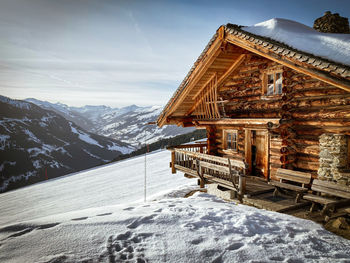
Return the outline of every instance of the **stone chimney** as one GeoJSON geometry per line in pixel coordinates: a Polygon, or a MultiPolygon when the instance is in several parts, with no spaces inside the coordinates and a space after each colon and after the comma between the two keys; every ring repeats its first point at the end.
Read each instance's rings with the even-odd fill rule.
{"type": "Polygon", "coordinates": [[[318,31],[320,32],[329,33],[339,33],[350,34],[350,31],[348,18],[344,17],[342,17],[337,13],[332,14],[330,11],[326,11],[322,17],[316,19],[314,22],[313,28],[318,31]]]}

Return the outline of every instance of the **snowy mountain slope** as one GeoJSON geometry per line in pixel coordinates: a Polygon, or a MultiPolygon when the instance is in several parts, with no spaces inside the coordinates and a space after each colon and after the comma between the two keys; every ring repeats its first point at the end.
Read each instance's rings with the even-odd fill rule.
{"type": "Polygon", "coordinates": [[[71,172],[88,168],[105,163],[113,159],[122,153],[127,153],[132,152],[133,148],[125,144],[112,139],[89,133],[52,111],[48,111],[28,102],[13,100],[6,97],[0,96],[0,108],[1,112],[0,121],[0,192],[12,187],[16,187],[30,183],[43,180],[47,177],[51,178],[71,172]]]}
{"type": "Polygon", "coordinates": [[[325,230],[319,225],[313,222],[296,218],[291,216],[222,201],[210,195],[201,193],[188,198],[181,198],[194,182],[179,175],[172,175],[168,167],[169,151],[161,151],[147,155],[148,187],[149,194],[157,197],[154,202],[152,197],[145,203],[138,201],[143,195],[144,156],[97,168],[5,193],[0,195],[0,208],[5,212],[0,214],[0,262],[163,262],[327,262],[349,262],[350,242],[325,230]]]}
{"type": "Polygon", "coordinates": [[[93,126],[93,122],[92,122],[87,118],[82,115],[77,111],[71,110],[67,105],[60,103],[49,103],[51,102],[37,100],[33,98],[29,98],[24,101],[30,102],[44,109],[50,110],[55,112],[59,114],[65,118],[66,119],[73,122],[79,126],[86,130],[88,130],[93,126]]]}
{"type": "Polygon", "coordinates": [[[32,99],[26,99],[26,100],[46,109],[53,110],[67,119],[86,129],[91,132],[104,136],[110,137],[123,142],[137,147],[145,142],[152,143],[160,139],[172,137],[182,134],[188,133],[194,130],[194,128],[185,128],[174,126],[167,126],[159,129],[156,125],[146,125],[150,122],[154,122],[162,110],[161,106],[140,107],[133,105],[121,108],[113,108],[101,105],[101,106],[70,107],[60,103],[53,103],[32,99]]]}
{"type": "Polygon", "coordinates": [[[168,126],[159,128],[155,125],[149,125],[146,123],[154,122],[162,110],[162,106],[153,106],[151,107],[140,107],[124,114],[114,116],[113,114],[109,113],[103,114],[101,117],[101,122],[97,124],[94,132],[109,137],[114,138],[137,147],[141,144],[147,143],[152,143],[165,138],[173,137],[177,135],[188,133],[194,130],[194,128],[186,128],[174,126],[168,126]]]}

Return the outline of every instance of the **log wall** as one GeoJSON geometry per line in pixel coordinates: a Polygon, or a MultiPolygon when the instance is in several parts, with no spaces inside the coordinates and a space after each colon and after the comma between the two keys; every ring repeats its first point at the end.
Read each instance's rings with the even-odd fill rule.
{"type": "MultiPolygon", "coordinates": [[[[222,87],[218,87],[218,98],[221,102],[220,108],[228,118],[281,118],[280,125],[276,127],[269,127],[269,161],[270,177],[273,178],[277,168],[282,167],[311,173],[316,178],[319,165],[319,155],[320,151],[319,136],[325,133],[333,133],[350,135],[350,92],[345,91],[308,76],[302,74],[261,57],[253,56],[250,61],[241,66],[238,71],[231,75],[222,87]],[[279,95],[267,96],[263,93],[263,81],[262,76],[266,70],[283,69],[283,93],[279,95]]],[[[237,159],[244,159],[244,129],[248,126],[240,125],[238,126],[216,126],[215,137],[215,145],[218,155],[227,155],[223,148],[223,129],[238,129],[238,152],[230,155],[237,159]]]]}

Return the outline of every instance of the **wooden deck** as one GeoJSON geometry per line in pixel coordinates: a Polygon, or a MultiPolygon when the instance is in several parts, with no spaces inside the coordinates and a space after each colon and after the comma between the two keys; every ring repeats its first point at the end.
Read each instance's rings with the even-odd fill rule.
{"type": "Polygon", "coordinates": [[[295,204],[295,196],[291,195],[283,195],[273,196],[274,186],[268,184],[265,178],[245,175],[245,163],[239,162],[221,157],[205,154],[206,151],[205,144],[193,144],[193,148],[191,145],[178,146],[168,149],[172,151],[172,158],[171,167],[174,174],[177,171],[183,172],[187,177],[197,177],[201,182],[203,188],[205,183],[215,183],[226,189],[231,190],[236,192],[235,196],[243,203],[249,205],[268,210],[282,212],[300,208],[308,205],[310,203],[303,200],[299,203],[295,204]],[[244,185],[238,183],[237,177],[244,181],[244,185]],[[198,166],[200,163],[204,166],[199,169],[198,166]],[[236,169],[236,175],[230,171],[236,169]]]}
{"type": "Polygon", "coordinates": [[[284,212],[299,208],[304,207],[310,204],[309,202],[303,201],[295,205],[295,197],[292,195],[283,195],[273,196],[274,187],[268,184],[264,178],[249,176],[246,181],[246,193],[243,198],[243,204],[251,205],[255,207],[272,211],[280,212],[284,212]]]}

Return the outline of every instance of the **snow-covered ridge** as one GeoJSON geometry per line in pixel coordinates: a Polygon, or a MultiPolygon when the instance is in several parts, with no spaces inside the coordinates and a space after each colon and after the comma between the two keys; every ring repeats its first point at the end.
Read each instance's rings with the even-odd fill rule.
{"type": "Polygon", "coordinates": [[[0,192],[4,192],[10,188],[17,188],[26,184],[43,180],[47,178],[51,178],[88,168],[108,162],[112,160],[121,154],[129,153],[134,150],[134,147],[113,139],[93,134],[88,132],[54,112],[36,106],[28,102],[17,101],[5,97],[1,97],[3,111],[0,117],[0,148],[2,159],[0,163],[0,192]]]}
{"type": "Polygon", "coordinates": [[[75,127],[71,126],[73,125],[71,122],[69,123],[71,128],[72,132],[78,135],[79,139],[86,142],[87,143],[95,145],[101,148],[103,148],[104,147],[100,145],[97,141],[93,139],[86,133],[82,131],[78,131],[75,127]]]}
{"type": "Polygon", "coordinates": [[[148,143],[152,143],[162,139],[171,137],[193,131],[195,128],[185,128],[174,126],[167,126],[159,129],[156,125],[147,125],[147,124],[156,120],[158,115],[161,113],[163,107],[158,105],[152,106],[140,107],[136,105],[132,105],[120,108],[113,108],[102,105],[95,106],[89,105],[81,107],[72,107],[59,103],[53,103],[31,99],[26,100],[46,109],[52,110],[81,127],[86,131],[112,138],[125,143],[130,144],[134,147],[138,147],[146,141],[148,143]]]}
{"type": "Polygon", "coordinates": [[[24,109],[28,109],[26,110],[30,109],[31,106],[30,103],[28,103],[24,101],[17,100],[11,99],[7,97],[3,96],[0,95],[0,102],[6,103],[16,107],[19,108],[24,109]]]}
{"type": "Polygon", "coordinates": [[[350,34],[345,34],[323,33],[317,31],[312,28],[300,23],[290,20],[279,18],[275,18],[259,23],[252,26],[242,27],[243,30],[251,33],[272,39],[285,44],[295,49],[321,57],[331,61],[337,62],[345,65],[350,66],[350,34]]]}

